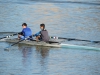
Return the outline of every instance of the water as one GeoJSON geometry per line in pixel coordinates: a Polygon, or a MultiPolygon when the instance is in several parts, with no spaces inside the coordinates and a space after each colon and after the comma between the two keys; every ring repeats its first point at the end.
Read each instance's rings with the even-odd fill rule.
{"type": "MultiPolygon", "coordinates": [[[[25,21],[35,34],[37,32],[41,29],[39,27],[40,23],[44,23],[46,24],[46,28],[49,32],[49,35],[54,36],[58,36],[72,38],[91,40],[100,40],[100,1],[98,0],[51,0],[43,0],[45,1],[39,0],[0,0],[0,27],[0,37],[2,37],[13,33],[14,32],[20,32],[22,28],[21,29],[21,24],[25,21]]],[[[100,51],[90,50],[83,50],[71,49],[59,48],[55,48],[36,46],[31,46],[19,44],[14,46],[8,51],[7,51],[3,49],[13,43],[0,42],[0,75],[100,75],[100,51]]],[[[97,44],[93,43],[76,41],[65,41],[65,43],[83,45],[89,46],[100,47],[100,45],[98,42],[97,44]]]]}

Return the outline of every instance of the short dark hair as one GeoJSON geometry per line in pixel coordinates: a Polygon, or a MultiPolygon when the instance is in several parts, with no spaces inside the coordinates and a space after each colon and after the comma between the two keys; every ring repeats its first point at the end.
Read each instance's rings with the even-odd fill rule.
{"type": "Polygon", "coordinates": [[[27,28],[27,24],[25,23],[23,23],[22,26],[26,26],[27,28]]]}
{"type": "Polygon", "coordinates": [[[45,24],[41,23],[43,24],[40,24],[41,27],[45,28],[45,24]]]}

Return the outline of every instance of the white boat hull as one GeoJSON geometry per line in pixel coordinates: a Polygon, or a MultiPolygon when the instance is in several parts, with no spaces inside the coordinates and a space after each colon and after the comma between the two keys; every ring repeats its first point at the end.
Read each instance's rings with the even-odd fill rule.
{"type": "MultiPolygon", "coordinates": [[[[81,49],[94,50],[100,50],[100,48],[92,47],[84,46],[74,45],[68,44],[54,43],[54,42],[50,44],[51,43],[47,43],[42,41],[39,42],[26,40],[26,41],[19,42],[22,44],[35,45],[43,46],[50,47],[54,47],[61,48],[59,47],[64,48],[70,48],[77,49],[81,49]]],[[[11,42],[15,43],[19,41],[18,39],[6,39],[7,42],[11,42]]]]}
{"type": "MultiPolygon", "coordinates": [[[[18,42],[22,44],[35,45],[43,46],[56,47],[61,47],[59,43],[52,43],[52,44],[41,41],[40,42],[34,41],[25,40],[21,42],[18,42]]],[[[19,41],[20,40],[14,39],[6,39],[7,42],[10,42],[15,43],[19,41]]]]}

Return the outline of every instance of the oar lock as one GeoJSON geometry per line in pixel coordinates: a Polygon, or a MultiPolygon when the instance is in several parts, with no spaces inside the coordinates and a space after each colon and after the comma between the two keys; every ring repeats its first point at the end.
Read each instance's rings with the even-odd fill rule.
{"type": "Polygon", "coordinates": [[[58,39],[58,37],[52,37],[50,38],[57,39],[58,39]]]}
{"type": "Polygon", "coordinates": [[[10,36],[5,36],[8,38],[10,38],[10,36]]]}

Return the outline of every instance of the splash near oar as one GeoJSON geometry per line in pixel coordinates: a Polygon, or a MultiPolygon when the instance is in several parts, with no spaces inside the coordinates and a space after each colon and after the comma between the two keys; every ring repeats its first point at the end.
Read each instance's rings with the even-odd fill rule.
{"type": "Polygon", "coordinates": [[[64,39],[70,41],[74,40],[77,41],[83,41],[95,43],[100,43],[100,41],[96,41],[88,40],[84,40],[80,39],[70,38],[58,37],[52,37],[54,36],[50,37],[50,38],[57,39],[64,39]]]}

